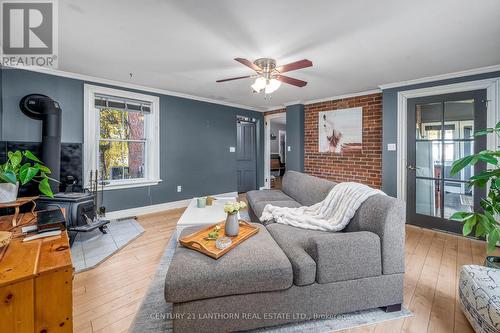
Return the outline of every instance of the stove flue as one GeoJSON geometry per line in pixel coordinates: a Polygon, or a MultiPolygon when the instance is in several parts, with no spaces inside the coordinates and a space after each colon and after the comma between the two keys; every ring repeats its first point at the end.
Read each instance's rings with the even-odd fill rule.
{"type": "MultiPolygon", "coordinates": [[[[22,98],[19,105],[22,112],[30,118],[42,121],[42,154],[41,158],[44,163],[51,171],[50,177],[58,181],[60,180],[61,139],[61,126],[62,110],[59,103],[44,95],[38,94],[31,94],[22,98]]],[[[50,181],[50,185],[54,194],[59,192],[59,183],[54,181],[50,181]]]]}

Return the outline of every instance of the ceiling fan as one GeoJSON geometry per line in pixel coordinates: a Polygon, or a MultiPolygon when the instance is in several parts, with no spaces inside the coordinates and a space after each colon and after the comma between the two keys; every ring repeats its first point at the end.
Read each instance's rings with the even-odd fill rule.
{"type": "Polygon", "coordinates": [[[307,83],[307,82],[287,76],[281,74],[283,73],[313,66],[312,61],[305,59],[301,60],[281,66],[276,67],[276,60],[271,58],[260,58],[252,62],[244,58],[235,58],[236,61],[250,68],[256,72],[256,74],[231,78],[218,80],[216,82],[223,82],[247,78],[257,78],[251,86],[254,92],[258,93],[264,91],[267,95],[277,90],[280,86],[282,82],[299,87],[304,87],[307,83]]]}

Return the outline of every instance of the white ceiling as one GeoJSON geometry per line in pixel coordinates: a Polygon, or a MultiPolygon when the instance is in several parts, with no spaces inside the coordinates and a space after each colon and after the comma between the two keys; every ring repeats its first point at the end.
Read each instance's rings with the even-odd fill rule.
{"type": "Polygon", "coordinates": [[[258,108],[266,109],[299,100],[305,101],[374,89],[382,84],[407,80],[500,64],[500,0],[427,0],[413,1],[391,0],[365,1],[361,0],[325,1],[284,0],[272,1],[214,0],[210,1],[122,0],[59,0],[59,70],[171,91],[258,108]],[[236,56],[253,60],[260,57],[274,57],[280,65],[305,58],[313,61],[314,67],[288,73],[289,75],[310,82],[303,88],[284,85],[267,100],[261,95],[250,92],[251,79],[215,84],[216,79],[252,74],[251,70],[233,60],[236,56]]]}

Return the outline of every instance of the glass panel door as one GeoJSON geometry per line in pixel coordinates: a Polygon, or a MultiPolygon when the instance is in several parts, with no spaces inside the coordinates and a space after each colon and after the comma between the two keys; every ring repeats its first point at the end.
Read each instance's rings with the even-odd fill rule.
{"type": "MultiPolygon", "coordinates": [[[[468,186],[467,181],[474,173],[480,171],[473,168],[467,168],[452,176],[450,172],[453,161],[485,148],[486,142],[484,137],[473,138],[473,134],[476,128],[486,128],[486,107],[484,101],[486,97],[486,90],[468,92],[426,97],[409,100],[408,105],[409,119],[408,123],[407,210],[407,219],[409,223],[431,228],[455,232],[460,232],[462,227],[460,223],[447,220],[456,211],[470,211],[479,207],[478,202],[481,195],[481,190],[473,190],[468,186]]],[[[478,164],[476,168],[485,167],[478,164]]]]}

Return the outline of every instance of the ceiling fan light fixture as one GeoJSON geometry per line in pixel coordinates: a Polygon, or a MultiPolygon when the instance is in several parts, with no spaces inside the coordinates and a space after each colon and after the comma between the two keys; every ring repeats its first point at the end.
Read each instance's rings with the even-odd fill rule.
{"type": "Polygon", "coordinates": [[[266,94],[270,94],[276,91],[281,85],[281,81],[278,80],[273,78],[274,79],[269,80],[268,83],[265,88],[265,92],[266,94]]]}
{"type": "Polygon", "coordinates": [[[216,82],[224,82],[249,78],[257,78],[251,86],[253,92],[258,93],[264,90],[265,94],[270,94],[276,91],[281,85],[283,83],[297,87],[303,87],[307,85],[308,82],[281,74],[283,73],[297,70],[313,66],[312,60],[304,59],[277,67],[275,59],[269,58],[261,58],[257,59],[253,62],[244,58],[235,58],[234,60],[256,72],[252,75],[248,75],[218,80],[216,82]]]}
{"type": "Polygon", "coordinates": [[[267,84],[267,80],[263,77],[258,77],[255,81],[251,86],[254,91],[258,93],[259,92],[263,89],[265,89],[267,84]]]}

